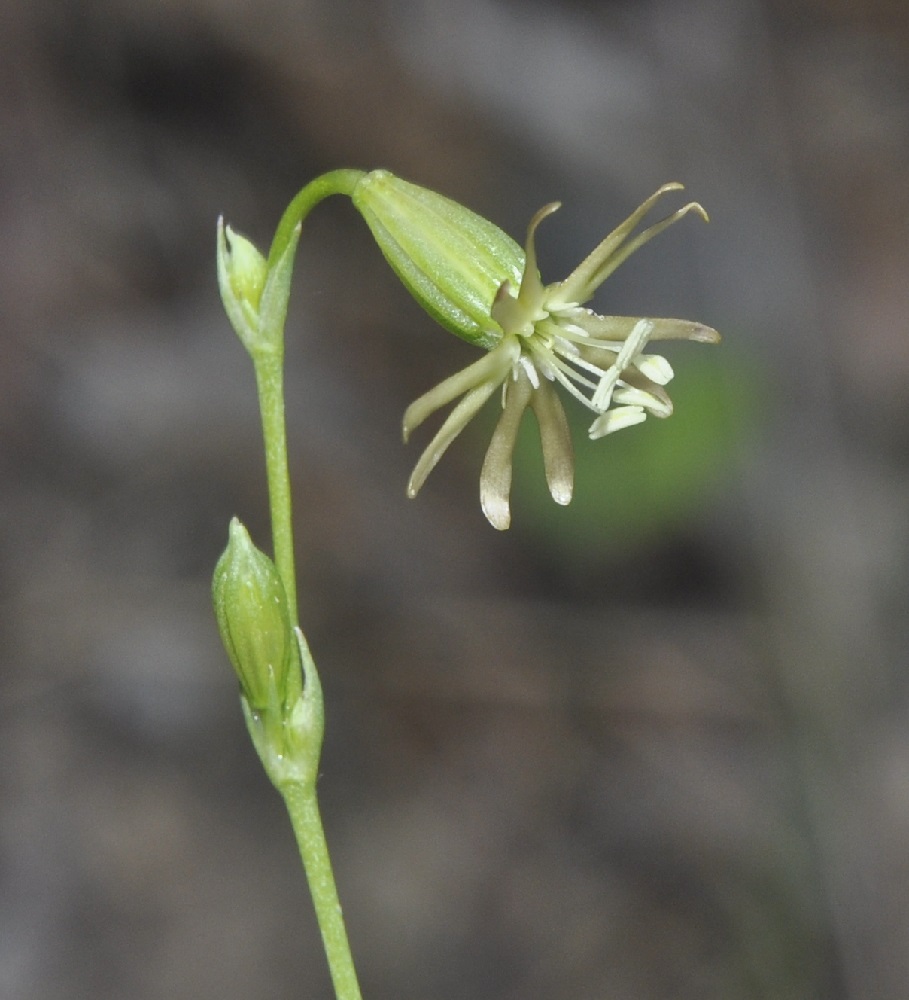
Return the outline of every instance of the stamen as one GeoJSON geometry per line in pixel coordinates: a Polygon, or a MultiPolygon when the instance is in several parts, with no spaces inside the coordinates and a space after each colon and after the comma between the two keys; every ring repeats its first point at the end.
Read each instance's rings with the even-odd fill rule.
{"type": "Polygon", "coordinates": [[[642,406],[653,415],[662,418],[670,417],[673,409],[671,402],[668,398],[661,398],[642,389],[630,386],[620,382],[613,394],[613,402],[627,405],[642,406]]]}
{"type": "Polygon", "coordinates": [[[574,358],[580,354],[578,346],[573,342],[562,336],[556,336],[553,341],[554,347],[558,353],[570,355],[574,358]]]}
{"type": "Polygon", "coordinates": [[[591,440],[595,440],[621,429],[641,423],[646,420],[646,413],[642,406],[620,406],[600,415],[589,428],[588,435],[591,440]]]}
{"type": "Polygon", "coordinates": [[[621,374],[645,345],[654,325],[650,319],[640,319],[635,325],[612,365],[604,375],[593,396],[592,401],[596,408],[603,412],[610,406],[613,391],[616,383],[621,374]]]}
{"type": "Polygon", "coordinates": [[[675,375],[669,362],[663,357],[659,355],[649,355],[641,354],[634,362],[635,367],[646,377],[660,385],[666,385],[675,375]]]}
{"type": "Polygon", "coordinates": [[[553,376],[563,387],[583,405],[597,413],[597,409],[592,403],[576,386],[574,382],[582,384],[589,388],[593,388],[594,384],[568,367],[564,362],[560,363],[558,359],[555,359],[556,363],[552,369],[553,376]]]}
{"type": "Polygon", "coordinates": [[[539,375],[530,357],[522,353],[519,360],[522,367],[527,375],[529,381],[534,389],[538,389],[540,384],[539,375]]]}
{"type": "MultiPolygon", "coordinates": [[[[572,365],[581,368],[596,376],[598,380],[603,377],[608,369],[587,360],[582,356],[578,355],[577,357],[573,356],[565,360],[572,365]]],[[[591,383],[585,379],[578,375],[578,379],[591,388],[595,388],[597,383],[591,383]]]]}

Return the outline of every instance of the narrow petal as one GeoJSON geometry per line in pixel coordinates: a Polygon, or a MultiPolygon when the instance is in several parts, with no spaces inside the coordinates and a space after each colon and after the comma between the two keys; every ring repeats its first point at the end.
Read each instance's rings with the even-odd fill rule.
{"type": "Polygon", "coordinates": [[[614,408],[600,415],[593,423],[589,429],[588,434],[591,440],[595,440],[621,429],[641,423],[646,419],[646,411],[640,406],[631,405],[614,408]]]}
{"type": "Polygon", "coordinates": [[[543,286],[538,269],[535,248],[535,231],[541,221],[546,217],[560,208],[560,203],[554,201],[540,209],[533,217],[528,226],[525,248],[525,262],[520,289],[517,298],[522,307],[532,310],[540,303],[543,293],[543,286]]]}
{"type": "Polygon", "coordinates": [[[695,212],[705,221],[709,221],[707,213],[699,203],[691,202],[681,208],[668,217],[653,225],[619,248],[606,259],[598,269],[591,281],[588,299],[594,290],[601,284],[629,257],[638,249],[656,236],[691,212],[695,212]]]}
{"type": "Polygon", "coordinates": [[[480,476],[480,499],[483,512],[492,526],[499,530],[506,530],[510,524],[510,506],[509,501],[512,479],[513,455],[516,439],[522,416],[534,391],[525,373],[521,371],[516,381],[507,383],[503,412],[495,429],[485,457],[480,476]]]}
{"type": "MultiPolygon", "coordinates": [[[[588,309],[580,309],[577,314],[572,315],[571,320],[594,338],[610,341],[624,340],[637,321],[638,317],[601,316],[588,309]]],[[[719,333],[714,329],[699,323],[678,319],[657,318],[651,319],[653,329],[650,335],[650,340],[687,340],[704,343],[718,343],[721,338],[719,333]]]]}
{"type": "Polygon", "coordinates": [[[555,502],[565,506],[570,502],[573,492],[574,460],[573,449],[569,426],[560,397],[550,382],[544,381],[536,392],[531,396],[530,403],[539,425],[545,473],[550,493],[555,502]]]}
{"type": "Polygon", "coordinates": [[[487,400],[501,382],[497,380],[491,380],[471,389],[452,411],[419,459],[411,475],[407,488],[407,494],[410,499],[416,496],[428,475],[438,462],[448,447],[487,400]]]}
{"type": "Polygon", "coordinates": [[[653,319],[654,328],[650,336],[650,340],[687,340],[697,342],[714,344],[720,342],[721,336],[716,330],[701,323],[676,319],[653,319]]]}
{"type": "Polygon", "coordinates": [[[413,430],[422,424],[427,417],[459,396],[489,382],[500,383],[520,353],[520,345],[512,338],[506,338],[494,349],[475,362],[441,382],[408,406],[403,419],[403,436],[406,443],[413,430]]]}
{"type": "Polygon", "coordinates": [[[577,303],[587,301],[601,282],[600,271],[660,197],[669,191],[682,190],[684,185],[674,182],[662,186],[646,200],[622,223],[618,226],[603,240],[559,287],[556,293],[559,302],[566,303],[572,302],[577,303]]]}
{"type": "Polygon", "coordinates": [[[571,331],[576,328],[578,332],[588,337],[611,342],[623,342],[639,317],[611,316],[600,315],[590,309],[580,306],[576,306],[559,314],[563,322],[569,322],[571,331]]]}

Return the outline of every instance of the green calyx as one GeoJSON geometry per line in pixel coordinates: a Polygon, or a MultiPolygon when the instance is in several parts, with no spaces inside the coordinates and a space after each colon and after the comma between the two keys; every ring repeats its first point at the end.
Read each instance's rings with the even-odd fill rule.
{"type": "Polygon", "coordinates": [[[352,201],[367,223],[386,260],[424,310],[449,331],[475,345],[489,350],[501,340],[502,331],[491,315],[491,305],[504,281],[519,285],[524,264],[524,250],[494,224],[461,205],[437,193],[405,181],[382,169],[363,175],[352,192],[352,201]]]}

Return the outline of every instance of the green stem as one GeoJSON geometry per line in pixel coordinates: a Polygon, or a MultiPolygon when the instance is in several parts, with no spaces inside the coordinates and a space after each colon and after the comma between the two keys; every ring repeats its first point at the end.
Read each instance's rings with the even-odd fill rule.
{"type": "MultiPolygon", "coordinates": [[[[281,305],[273,324],[282,328],[263,332],[262,342],[268,346],[252,352],[256,375],[263,430],[275,563],[287,595],[292,626],[299,626],[298,614],[290,486],[288,465],[285,417],[283,364],[284,356],[284,336],[283,325],[286,314],[286,298],[290,289],[289,271],[293,263],[295,243],[285,261],[287,271],[281,305]]],[[[343,169],[326,173],[306,185],[291,202],[278,224],[269,254],[269,268],[273,269],[297,235],[295,231],[315,205],[331,195],[351,195],[365,172],[351,169],[343,169]]]]}
{"type": "Polygon", "coordinates": [[[294,784],[281,789],[296,837],[314,904],[337,1000],[362,1000],[328,852],[314,785],[294,784]]]}
{"type": "Polygon", "coordinates": [[[269,252],[268,263],[271,268],[279,258],[290,241],[295,227],[302,222],[315,205],[329,196],[337,194],[351,196],[358,183],[365,175],[364,171],[353,169],[339,169],[324,174],[316,178],[304,187],[293,199],[284,213],[279,223],[269,252]]]}
{"type": "MultiPolygon", "coordinates": [[[[256,376],[263,431],[275,564],[285,589],[292,627],[298,628],[298,615],[290,483],[287,446],[284,392],[284,329],[291,274],[300,224],[316,204],[332,194],[351,195],[364,172],[355,170],[337,170],[315,179],[298,193],[281,218],[269,254],[269,268],[276,279],[272,289],[276,297],[262,311],[272,329],[261,331],[260,348],[251,350],[256,376]]],[[[300,694],[318,709],[318,735],[314,744],[302,752],[314,771],[311,782],[275,782],[287,805],[314,904],[337,1000],[362,1000],[344,924],[316,798],[315,773],[321,747],[321,693],[315,668],[304,642],[301,649],[305,676],[298,679],[299,690],[285,692],[288,704],[294,704],[300,694]]],[[[266,751],[273,749],[274,739],[267,741],[266,751]]],[[[263,294],[263,304],[270,294],[268,286],[263,294]]]]}
{"type": "Polygon", "coordinates": [[[282,350],[280,354],[262,352],[254,361],[263,432],[275,564],[285,589],[292,627],[299,625],[297,604],[291,496],[287,453],[282,350]]]}

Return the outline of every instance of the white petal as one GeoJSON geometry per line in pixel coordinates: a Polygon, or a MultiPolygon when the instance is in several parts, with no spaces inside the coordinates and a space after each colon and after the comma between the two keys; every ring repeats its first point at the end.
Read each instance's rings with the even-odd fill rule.
{"type": "Polygon", "coordinates": [[[437,410],[481,385],[499,383],[505,378],[508,371],[520,355],[520,346],[516,338],[505,337],[498,346],[464,369],[447,378],[408,406],[403,419],[403,436],[406,443],[412,431],[422,424],[425,419],[437,410]]]}
{"type": "Polygon", "coordinates": [[[407,494],[409,498],[415,497],[429,474],[452,442],[477,412],[497,387],[498,383],[493,380],[470,389],[453,409],[419,459],[411,475],[407,488],[407,494]]]}
{"type": "Polygon", "coordinates": [[[560,398],[554,387],[546,383],[532,395],[530,401],[539,425],[546,477],[551,496],[559,504],[566,505],[570,502],[573,491],[574,461],[570,430],[560,398]]]}
{"type": "Polygon", "coordinates": [[[491,439],[480,474],[480,497],[481,507],[490,524],[498,530],[506,530],[510,524],[510,504],[509,499],[512,480],[512,468],[513,454],[521,419],[533,392],[528,379],[520,377],[515,383],[511,383],[506,395],[504,408],[491,439]]]}

